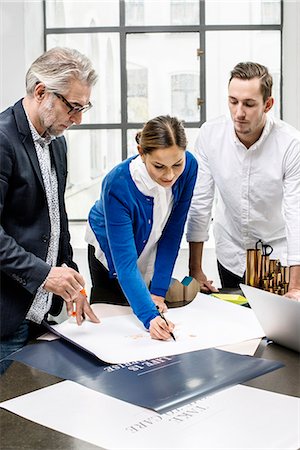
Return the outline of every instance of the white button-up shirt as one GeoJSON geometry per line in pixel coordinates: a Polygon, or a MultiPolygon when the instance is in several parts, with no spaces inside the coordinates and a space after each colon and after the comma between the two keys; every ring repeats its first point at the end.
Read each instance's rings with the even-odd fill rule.
{"type": "Polygon", "coordinates": [[[300,132],[284,122],[268,116],[261,138],[248,149],[241,143],[235,133],[232,120],[225,117],[206,122],[201,128],[195,147],[195,154],[199,163],[198,177],[189,214],[187,229],[187,241],[192,242],[207,241],[215,190],[217,188],[214,223],[214,232],[217,258],[224,267],[240,276],[244,275],[246,262],[246,249],[255,248],[255,244],[259,239],[273,247],[272,259],[279,259],[283,265],[300,265],[300,132]]]}

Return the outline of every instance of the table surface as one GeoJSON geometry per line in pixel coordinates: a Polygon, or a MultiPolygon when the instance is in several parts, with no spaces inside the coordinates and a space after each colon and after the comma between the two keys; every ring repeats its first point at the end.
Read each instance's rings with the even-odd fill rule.
{"type": "MultiPolygon", "coordinates": [[[[27,420],[3,409],[0,409],[0,449],[5,450],[91,450],[101,448],[47,428],[27,420]]],[[[272,372],[253,379],[243,384],[253,387],[288,395],[300,397],[300,359],[298,353],[272,343],[268,345],[266,340],[262,340],[254,356],[268,359],[281,361],[285,366],[272,372]]],[[[0,380],[0,402],[62,381],[61,379],[24,365],[14,361],[0,380]]]]}

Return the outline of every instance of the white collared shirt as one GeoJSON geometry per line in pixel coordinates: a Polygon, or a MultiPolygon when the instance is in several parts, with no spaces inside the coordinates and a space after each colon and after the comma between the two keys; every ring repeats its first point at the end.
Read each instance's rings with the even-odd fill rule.
{"type": "Polygon", "coordinates": [[[240,276],[244,275],[246,262],[246,249],[255,248],[255,244],[259,239],[273,247],[272,259],[279,259],[283,265],[300,265],[300,133],[294,128],[282,121],[267,116],[267,120],[261,137],[248,150],[240,141],[236,135],[231,119],[223,117],[207,122],[201,127],[195,146],[195,154],[199,163],[198,177],[189,214],[187,230],[187,239],[190,243],[207,241],[215,188],[217,188],[217,196],[215,216],[213,220],[217,258],[224,267],[240,276]]]}

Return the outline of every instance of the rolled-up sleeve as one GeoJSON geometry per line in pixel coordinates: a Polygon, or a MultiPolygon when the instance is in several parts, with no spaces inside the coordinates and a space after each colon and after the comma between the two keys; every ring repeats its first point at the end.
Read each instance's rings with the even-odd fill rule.
{"type": "Polygon", "coordinates": [[[188,242],[203,242],[208,240],[209,236],[209,228],[211,221],[211,214],[215,190],[215,184],[209,167],[208,160],[205,150],[205,141],[203,127],[200,130],[198,137],[195,144],[194,155],[198,162],[198,171],[196,183],[188,216],[186,237],[188,242]]]}
{"type": "Polygon", "coordinates": [[[283,209],[286,222],[287,248],[287,262],[289,266],[300,265],[300,143],[296,142],[286,154],[286,157],[284,161],[285,168],[284,172],[283,189],[284,193],[283,200],[283,209]]]}

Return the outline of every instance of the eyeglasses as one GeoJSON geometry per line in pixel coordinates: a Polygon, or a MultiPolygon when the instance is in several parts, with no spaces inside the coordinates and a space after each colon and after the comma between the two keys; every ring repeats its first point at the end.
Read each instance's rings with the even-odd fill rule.
{"type": "Polygon", "coordinates": [[[68,102],[64,96],[58,93],[54,92],[54,95],[60,99],[68,108],[70,108],[68,112],[69,115],[72,115],[80,112],[83,113],[89,110],[93,106],[90,102],[86,105],[82,106],[73,106],[68,102]]]}

